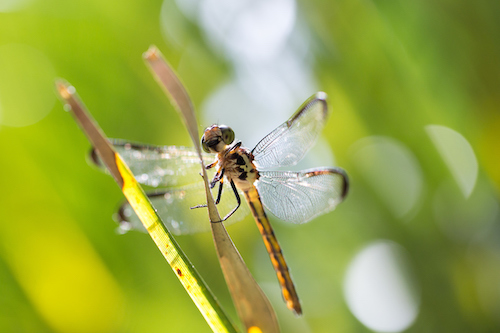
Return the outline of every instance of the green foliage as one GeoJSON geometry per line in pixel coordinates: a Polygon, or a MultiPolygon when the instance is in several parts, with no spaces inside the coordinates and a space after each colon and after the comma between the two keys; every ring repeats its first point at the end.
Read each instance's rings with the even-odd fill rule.
{"type": "MultiPolygon", "coordinates": [[[[301,297],[305,318],[295,320],[282,303],[277,282],[259,235],[250,218],[228,228],[233,240],[275,307],[283,332],[369,332],[351,311],[343,289],[354,257],[367,245],[384,239],[401,246],[412,296],[418,304],[418,315],[408,332],[492,332],[500,329],[499,199],[500,177],[499,133],[500,39],[499,5],[491,1],[431,1],[409,2],[379,1],[306,1],[297,4],[296,14],[309,33],[305,51],[315,64],[309,73],[318,80],[317,88],[328,93],[332,113],[323,135],[337,158],[335,163],[348,171],[352,187],[346,201],[335,211],[304,225],[290,228],[276,221],[275,228],[301,297]],[[429,133],[429,125],[444,125],[468,140],[478,164],[476,179],[465,161],[457,164],[467,149],[445,142],[455,159],[447,160],[436,141],[445,137],[429,133]],[[460,186],[462,177],[474,180],[470,195],[460,186]]],[[[0,2],[0,331],[113,332],[209,332],[209,328],[148,237],[139,233],[117,234],[111,217],[123,197],[111,178],[90,167],[84,159],[90,145],[55,98],[53,79],[63,76],[75,85],[88,108],[108,136],[156,144],[191,145],[184,126],[143,63],[141,55],[152,43],[160,48],[186,85],[204,125],[223,120],[207,118],[202,113],[207,97],[235,75],[234,64],[221,49],[212,46],[198,21],[184,17],[173,1],[139,2],[59,1],[29,2],[25,7],[7,13],[0,2]],[[168,13],[170,27],[177,28],[175,35],[162,32],[161,11],[168,13]]],[[[234,316],[210,234],[177,237],[179,242],[224,307],[234,316]]],[[[267,131],[280,124],[264,120],[267,131]]],[[[301,102],[282,101],[297,108],[301,102]]],[[[233,103],[235,113],[245,106],[233,103]]],[[[315,91],[303,91],[304,99],[315,91]]]]}

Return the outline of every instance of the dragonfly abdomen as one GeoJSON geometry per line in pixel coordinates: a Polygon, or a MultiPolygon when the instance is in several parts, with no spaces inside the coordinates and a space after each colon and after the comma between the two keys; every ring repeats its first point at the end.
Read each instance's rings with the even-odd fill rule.
{"type": "Polygon", "coordinates": [[[263,207],[260,197],[256,188],[253,186],[243,191],[249,205],[251,211],[255,219],[274,268],[281,287],[282,294],[288,308],[298,315],[302,314],[300,302],[283,255],[279,244],[269,221],[263,207]]]}

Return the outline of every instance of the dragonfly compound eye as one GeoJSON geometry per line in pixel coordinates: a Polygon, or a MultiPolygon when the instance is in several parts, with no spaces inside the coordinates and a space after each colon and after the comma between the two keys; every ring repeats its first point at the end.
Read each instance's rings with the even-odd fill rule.
{"type": "Polygon", "coordinates": [[[233,142],[235,138],[235,135],[233,130],[229,127],[224,125],[220,125],[219,128],[221,130],[222,136],[224,143],[229,144],[233,142]]]}
{"type": "Polygon", "coordinates": [[[201,142],[202,148],[206,153],[210,153],[209,147],[208,146],[205,140],[205,135],[203,135],[201,139],[201,142]]]}

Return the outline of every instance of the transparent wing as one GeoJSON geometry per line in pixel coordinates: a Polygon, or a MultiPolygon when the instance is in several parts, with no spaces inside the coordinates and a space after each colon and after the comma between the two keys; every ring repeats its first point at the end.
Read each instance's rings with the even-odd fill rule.
{"type": "MultiPolygon", "coordinates": [[[[199,181],[201,167],[198,156],[194,148],[170,146],[157,146],[138,143],[117,139],[111,139],[110,141],[129,167],[139,183],[155,187],[160,187],[184,185],[199,181]]],[[[98,166],[102,168],[102,163],[96,154],[94,150],[91,151],[91,161],[98,166]]],[[[202,154],[203,159],[205,164],[212,163],[215,159],[214,155],[206,154],[202,154]]]]}
{"type": "Polygon", "coordinates": [[[305,223],[316,217],[332,210],[341,202],[342,202],[348,191],[348,179],[345,171],[339,168],[317,168],[297,172],[287,171],[261,171],[259,180],[255,183],[264,205],[271,213],[280,219],[298,224],[305,223]]]}
{"type": "MultiPolygon", "coordinates": [[[[181,235],[209,231],[210,228],[207,208],[202,208],[190,209],[194,206],[206,203],[206,199],[203,182],[198,180],[198,182],[179,188],[164,190],[160,190],[153,192],[147,194],[160,217],[170,232],[176,235],[181,235]]],[[[144,227],[135,213],[128,203],[124,202],[121,206],[118,212],[117,217],[122,233],[132,229],[145,231],[144,227]]],[[[237,205],[236,197],[228,184],[225,184],[220,203],[217,205],[220,215],[224,216],[237,205]]],[[[248,214],[249,210],[243,203],[239,208],[229,219],[225,221],[225,225],[229,225],[241,220],[248,214]]],[[[215,196],[219,185],[212,190],[215,196]]]]}
{"type": "Polygon", "coordinates": [[[326,99],[326,94],[323,92],[318,92],[306,101],[301,107],[289,120],[278,127],[260,141],[252,151],[257,165],[260,169],[266,169],[274,167],[296,164],[305,154],[314,143],[325,124],[328,114],[326,99]]]}

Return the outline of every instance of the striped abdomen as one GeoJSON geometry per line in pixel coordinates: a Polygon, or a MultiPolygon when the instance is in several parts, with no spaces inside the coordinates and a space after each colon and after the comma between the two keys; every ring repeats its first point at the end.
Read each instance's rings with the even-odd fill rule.
{"type": "Polygon", "coordinates": [[[266,215],[258,192],[256,188],[253,186],[243,190],[248,203],[256,222],[270,257],[272,263],[275,269],[279,282],[281,286],[282,294],[288,308],[298,315],[302,313],[300,302],[293,283],[286,263],[282,253],[281,248],[275,236],[272,228],[266,215]]]}

